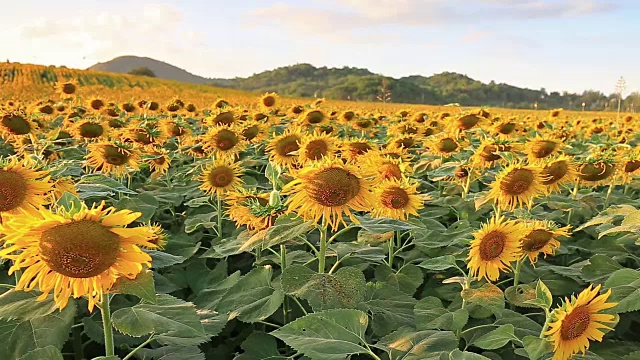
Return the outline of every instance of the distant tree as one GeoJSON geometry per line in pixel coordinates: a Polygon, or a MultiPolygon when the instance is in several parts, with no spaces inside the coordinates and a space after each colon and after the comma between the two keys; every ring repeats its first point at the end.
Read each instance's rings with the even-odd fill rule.
{"type": "Polygon", "coordinates": [[[155,73],[150,69],[147,67],[138,67],[129,71],[128,73],[132,75],[136,75],[152,77],[156,77],[155,73]]]}

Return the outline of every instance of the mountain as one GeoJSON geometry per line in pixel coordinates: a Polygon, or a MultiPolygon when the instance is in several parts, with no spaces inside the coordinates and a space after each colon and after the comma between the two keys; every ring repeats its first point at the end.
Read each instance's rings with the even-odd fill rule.
{"type": "Polygon", "coordinates": [[[149,58],[130,56],[122,56],[107,62],[94,65],[89,69],[109,72],[126,73],[137,67],[148,67],[160,78],[255,92],[275,92],[286,97],[323,97],[329,99],[361,101],[378,101],[383,84],[390,93],[391,101],[395,103],[407,103],[441,105],[457,103],[463,106],[497,106],[507,108],[527,108],[550,109],[554,108],[581,109],[583,102],[586,110],[599,110],[612,109],[615,95],[606,95],[597,91],[585,91],[581,94],[552,92],[548,93],[545,89],[534,90],[492,81],[487,84],[458,73],[444,72],[430,76],[413,75],[398,79],[374,73],[366,69],[351,67],[334,68],[318,67],[308,64],[297,64],[263,72],[244,78],[237,77],[232,79],[209,79],[195,75],[172,65],[149,58]]]}
{"type": "Polygon", "coordinates": [[[211,82],[211,80],[203,77],[192,74],[185,70],[161,61],[146,57],[128,56],[121,56],[106,62],[96,64],[88,68],[88,70],[117,73],[129,73],[132,69],[140,67],[146,67],[152,70],[155,75],[159,78],[179,81],[188,83],[201,84],[206,84],[211,82]]]}

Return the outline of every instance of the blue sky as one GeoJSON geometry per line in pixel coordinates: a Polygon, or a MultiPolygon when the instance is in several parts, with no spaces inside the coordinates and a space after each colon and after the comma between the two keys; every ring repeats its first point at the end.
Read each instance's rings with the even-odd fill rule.
{"type": "Polygon", "coordinates": [[[396,77],[418,74],[427,76],[444,71],[459,72],[484,82],[495,81],[537,89],[544,87],[548,91],[580,91],[593,88],[611,94],[618,78],[623,75],[627,82],[627,93],[640,90],[640,47],[637,42],[640,31],[640,1],[632,0],[290,0],[279,1],[251,0],[177,1],[115,0],[109,1],[79,0],[51,2],[47,1],[23,0],[3,5],[0,21],[4,26],[0,36],[0,59],[23,62],[84,68],[120,55],[147,56],[170,63],[202,76],[211,77],[246,76],[276,67],[300,63],[334,67],[349,66],[367,68],[374,72],[396,77]]]}

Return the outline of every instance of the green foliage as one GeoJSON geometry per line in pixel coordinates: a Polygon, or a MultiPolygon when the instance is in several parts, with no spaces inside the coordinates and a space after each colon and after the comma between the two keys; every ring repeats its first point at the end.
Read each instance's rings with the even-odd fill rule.
{"type": "Polygon", "coordinates": [[[142,66],[144,67],[138,67],[131,69],[128,73],[128,74],[135,75],[151,77],[156,77],[155,73],[150,69],[150,68],[142,66]]]}

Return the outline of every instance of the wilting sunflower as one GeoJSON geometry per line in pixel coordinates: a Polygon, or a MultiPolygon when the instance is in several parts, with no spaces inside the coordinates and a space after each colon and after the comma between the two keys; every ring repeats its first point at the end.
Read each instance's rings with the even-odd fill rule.
{"type": "Polygon", "coordinates": [[[78,298],[84,296],[88,299],[90,312],[103,298],[103,294],[108,292],[119,277],[134,279],[142,270],[144,266],[151,266],[151,257],[140,249],[140,246],[155,248],[152,233],[146,227],[124,228],[140,217],[141,213],[124,210],[118,211],[114,208],[105,208],[103,203],[90,209],[85,206],[70,213],[61,209],[57,214],[43,208],[32,217],[24,217],[14,218],[0,225],[0,232],[6,235],[3,239],[5,248],[0,251],[0,257],[14,261],[10,274],[18,270],[23,270],[15,290],[31,291],[37,286],[42,293],[38,300],[44,300],[52,292],[57,306],[61,309],[66,306],[70,297],[78,298]]]}
{"type": "Polygon", "coordinates": [[[299,129],[290,127],[284,131],[281,135],[274,137],[267,145],[266,149],[269,153],[269,160],[281,166],[292,166],[297,164],[298,158],[298,152],[300,148],[299,144],[302,140],[303,136],[299,129]]]}
{"type": "Polygon", "coordinates": [[[547,158],[541,165],[542,184],[546,187],[545,193],[548,195],[554,192],[560,192],[562,185],[574,183],[576,180],[577,174],[576,167],[572,159],[563,154],[552,158],[547,158]]]}
{"type": "Polygon", "coordinates": [[[612,181],[617,169],[615,160],[602,158],[603,159],[592,158],[577,166],[577,175],[580,180],[590,186],[595,186],[612,181]]]}
{"type": "Polygon", "coordinates": [[[312,135],[305,135],[298,145],[300,145],[298,162],[303,165],[311,162],[318,161],[325,157],[334,156],[338,148],[336,139],[332,136],[327,134],[317,133],[312,135]]]}
{"type": "Polygon", "coordinates": [[[463,149],[463,145],[455,136],[445,133],[440,134],[431,136],[426,139],[423,143],[423,147],[427,150],[429,154],[437,156],[445,157],[449,157],[454,154],[459,152],[463,149]]]}
{"type": "Polygon", "coordinates": [[[73,98],[76,93],[77,89],[78,89],[77,82],[73,80],[69,81],[56,83],[55,85],[56,91],[60,96],[62,98],[73,98]]]}
{"type": "Polygon", "coordinates": [[[618,174],[621,184],[626,184],[630,182],[634,176],[640,175],[640,150],[634,149],[619,154],[616,162],[620,164],[620,168],[618,174]]]}
{"type": "Polygon", "coordinates": [[[79,139],[90,142],[93,141],[103,141],[109,138],[111,132],[107,122],[101,120],[93,119],[84,119],[78,121],[74,123],[70,130],[74,138],[79,139]]]}
{"type": "Polygon", "coordinates": [[[547,136],[541,136],[537,135],[535,138],[531,139],[524,145],[524,149],[527,154],[528,159],[529,163],[533,164],[538,163],[543,159],[547,158],[561,151],[564,146],[560,140],[547,136]]]}
{"type": "Polygon", "coordinates": [[[276,93],[266,93],[260,98],[259,105],[267,112],[269,112],[275,108],[277,104],[278,96],[276,93]]]}
{"type": "Polygon", "coordinates": [[[36,134],[38,128],[38,124],[28,118],[24,112],[15,111],[8,113],[2,115],[0,121],[0,136],[6,141],[12,141],[17,140],[26,135],[36,134]]]}
{"type": "Polygon", "coordinates": [[[394,158],[377,151],[371,151],[361,157],[359,164],[365,171],[367,173],[376,174],[376,181],[395,180],[400,180],[411,174],[412,170],[410,162],[404,161],[400,158],[394,158]]]}
{"type": "Polygon", "coordinates": [[[520,239],[526,235],[527,231],[524,226],[512,220],[505,220],[504,216],[499,218],[494,217],[487,223],[482,225],[481,229],[473,233],[474,239],[471,241],[467,265],[471,275],[480,279],[484,278],[490,281],[496,281],[499,277],[501,272],[508,268],[511,263],[521,258],[520,245],[520,239]]]}
{"type": "Polygon", "coordinates": [[[343,141],[341,148],[341,157],[349,161],[354,162],[361,156],[371,151],[376,150],[376,146],[369,142],[369,140],[362,138],[354,138],[343,141]]]}
{"type": "Polygon", "coordinates": [[[253,193],[246,190],[242,190],[228,193],[225,199],[229,207],[226,213],[232,221],[236,223],[238,227],[243,225],[252,230],[257,231],[269,229],[280,215],[284,214],[286,207],[281,204],[270,204],[270,193],[253,193]]]}
{"type": "Polygon", "coordinates": [[[598,295],[602,285],[594,287],[591,285],[583,291],[576,298],[574,294],[571,299],[566,298],[562,306],[554,310],[552,314],[552,321],[549,325],[549,330],[545,333],[553,344],[554,352],[553,360],[567,360],[580,351],[584,355],[590,344],[588,340],[602,341],[604,334],[600,329],[614,330],[609,326],[603,323],[616,323],[615,315],[598,313],[613,307],[618,303],[606,303],[611,293],[611,289],[602,295],[598,295]]]}
{"type": "Polygon", "coordinates": [[[139,170],[140,156],[137,150],[126,144],[105,142],[101,143],[91,144],[87,146],[89,153],[86,155],[87,165],[96,171],[107,174],[112,174],[117,177],[121,177],[126,174],[139,170]]]}
{"type": "Polygon", "coordinates": [[[399,180],[395,179],[383,181],[380,185],[377,185],[374,189],[375,202],[371,211],[372,217],[407,220],[410,215],[418,216],[417,211],[424,207],[423,202],[428,198],[419,194],[417,190],[418,184],[405,179],[399,180]]]}
{"type": "Polygon", "coordinates": [[[290,195],[286,203],[288,207],[287,213],[295,213],[307,220],[312,220],[317,223],[323,218],[334,231],[340,223],[344,224],[343,213],[350,217],[352,221],[357,222],[350,211],[369,211],[374,201],[372,191],[372,181],[367,179],[363,173],[355,166],[347,164],[336,158],[326,158],[321,161],[312,164],[292,174],[295,179],[283,187],[283,194],[290,195]]]}
{"type": "Polygon", "coordinates": [[[222,196],[231,191],[234,191],[241,187],[244,182],[240,177],[244,171],[237,162],[233,162],[233,160],[228,158],[223,158],[219,159],[214,159],[211,164],[204,168],[198,179],[199,181],[203,183],[199,188],[211,196],[222,196]]]}
{"type": "Polygon", "coordinates": [[[48,172],[38,170],[35,163],[27,159],[23,160],[14,157],[9,160],[5,159],[4,164],[0,164],[0,216],[7,214],[17,215],[37,213],[37,208],[41,207],[49,202],[49,194],[52,190],[52,186],[48,172]]]}
{"type": "Polygon", "coordinates": [[[569,237],[571,225],[560,228],[554,223],[550,221],[531,220],[524,223],[527,230],[526,234],[521,240],[521,250],[524,256],[528,257],[531,263],[533,264],[537,261],[539,254],[549,255],[553,255],[555,251],[560,245],[560,243],[557,238],[560,237],[569,237]]]}
{"type": "Polygon", "coordinates": [[[531,207],[532,200],[544,194],[545,187],[542,183],[541,169],[534,166],[527,166],[519,164],[513,164],[500,171],[491,185],[491,189],[487,196],[487,200],[494,200],[497,205],[500,209],[513,211],[516,208],[525,205],[531,207]]]}
{"type": "Polygon", "coordinates": [[[246,146],[246,142],[241,137],[242,135],[238,133],[235,127],[220,125],[210,128],[208,132],[203,137],[203,147],[207,153],[212,154],[217,157],[224,157],[234,159],[246,146]]]}

